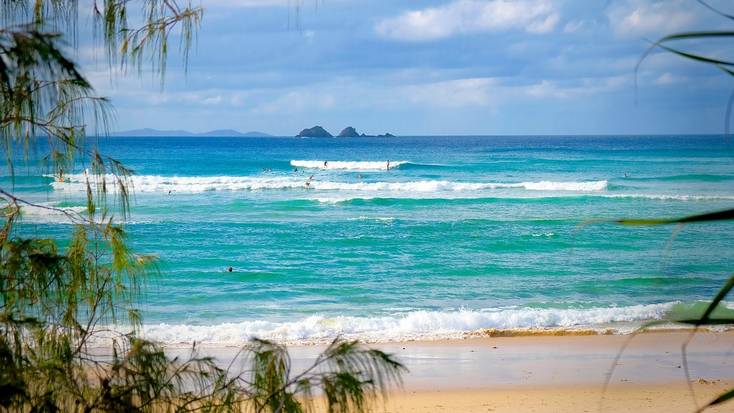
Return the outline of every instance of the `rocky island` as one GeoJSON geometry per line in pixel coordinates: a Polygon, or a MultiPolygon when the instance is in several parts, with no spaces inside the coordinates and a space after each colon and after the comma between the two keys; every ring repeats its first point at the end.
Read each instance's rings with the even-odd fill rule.
{"type": "Polygon", "coordinates": [[[360,137],[360,135],[356,130],[354,127],[349,126],[342,130],[337,137],[360,137]]]}
{"type": "Polygon", "coordinates": [[[363,133],[359,134],[354,127],[349,126],[342,130],[337,137],[394,137],[394,135],[387,133],[379,135],[368,135],[363,133]]]}
{"type": "MultiPolygon", "coordinates": [[[[317,125],[311,128],[304,129],[295,137],[334,137],[322,127],[317,125]]],[[[389,133],[378,135],[369,135],[362,133],[360,134],[353,126],[348,126],[341,131],[337,136],[338,137],[384,137],[396,137],[389,133]]]]}
{"type": "Polygon", "coordinates": [[[317,125],[311,128],[304,129],[295,137],[334,137],[322,127],[317,125]]]}

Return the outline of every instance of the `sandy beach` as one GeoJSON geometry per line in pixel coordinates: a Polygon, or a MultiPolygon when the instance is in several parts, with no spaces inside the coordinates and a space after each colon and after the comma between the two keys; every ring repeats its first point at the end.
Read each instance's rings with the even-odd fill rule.
{"type": "MultiPolygon", "coordinates": [[[[607,392],[603,394],[603,386],[619,350],[631,337],[625,335],[537,336],[474,338],[457,340],[374,344],[378,348],[396,354],[411,371],[405,378],[404,387],[393,391],[384,412],[594,412],[600,411],[617,412],[630,411],[691,412],[726,389],[734,385],[734,360],[731,356],[734,349],[734,333],[697,333],[691,341],[687,352],[691,384],[695,397],[690,394],[681,357],[681,346],[690,335],[685,332],[656,332],[637,335],[631,340],[611,376],[607,392]]],[[[323,347],[319,346],[290,347],[295,372],[305,367],[323,347]]],[[[235,348],[210,348],[204,350],[222,363],[228,363],[236,352],[235,348]]],[[[731,411],[723,408],[711,411],[731,411]]]]}
{"type": "MultiPolygon", "coordinates": [[[[491,412],[535,412],[540,413],[563,412],[693,412],[697,409],[686,385],[678,383],[664,384],[614,384],[603,398],[599,386],[579,385],[517,386],[506,388],[468,389],[411,391],[392,395],[384,411],[388,413],[409,412],[457,412],[468,413],[491,412]]],[[[732,383],[717,382],[713,384],[693,384],[699,406],[703,401],[711,399],[729,387],[732,383]]],[[[731,405],[712,408],[711,412],[731,411],[731,405]]]]}

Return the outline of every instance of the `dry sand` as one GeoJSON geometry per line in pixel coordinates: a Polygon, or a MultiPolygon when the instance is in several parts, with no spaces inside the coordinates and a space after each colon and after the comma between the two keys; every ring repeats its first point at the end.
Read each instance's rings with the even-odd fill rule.
{"type": "MultiPolygon", "coordinates": [[[[458,413],[515,412],[535,412],[539,413],[562,412],[694,412],[696,407],[686,385],[679,384],[632,384],[614,385],[603,398],[599,386],[578,385],[574,386],[520,386],[503,388],[408,391],[392,395],[387,405],[375,410],[387,412],[454,412],[458,413]]],[[[718,382],[713,384],[695,384],[694,388],[699,404],[711,399],[733,384],[718,382]]],[[[733,412],[733,406],[729,405],[709,410],[713,412],[733,412]]]]}
{"type": "MultiPolygon", "coordinates": [[[[610,386],[604,394],[603,387],[617,354],[630,336],[584,336],[484,338],[450,342],[416,343],[382,346],[387,350],[398,354],[405,353],[404,360],[413,369],[406,382],[406,390],[394,393],[384,411],[389,412],[616,412],[692,412],[734,385],[734,333],[699,333],[690,342],[688,356],[691,385],[694,396],[690,392],[681,357],[681,346],[689,337],[688,333],[668,332],[643,334],[633,338],[619,360],[610,380],[610,386]]],[[[734,403],[710,411],[734,411],[734,403]]]]}
{"type": "MultiPolygon", "coordinates": [[[[734,387],[734,333],[697,333],[690,343],[688,354],[690,381],[696,399],[690,394],[681,355],[681,346],[690,335],[684,332],[658,332],[638,335],[631,341],[610,375],[617,354],[631,336],[607,335],[496,337],[473,338],[461,340],[374,344],[378,348],[393,353],[410,369],[402,389],[393,391],[389,403],[375,411],[397,412],[690,412],[728,388],[734,387]],[[601,393],[608,374],[610,384],[606,394],[601,393]]],[[[306,366],[323,347],[319,346],[290,347],[295,371],[306,366]]],[[[222,363],[228,363],[237,349],[207,349],[222,363]]],[[[734,411],[733,403],[710,411],[734,411]]]]}

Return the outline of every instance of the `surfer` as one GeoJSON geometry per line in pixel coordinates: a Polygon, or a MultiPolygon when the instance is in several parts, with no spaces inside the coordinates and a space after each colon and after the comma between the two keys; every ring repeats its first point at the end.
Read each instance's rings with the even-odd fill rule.
{"type": "Polygon", "coordinates": [[[314,176],[312,174],[305,183],[305,187],[308,188],[310,188],[311,181],[312,181],[314,176]]]}
{"type": "Polygon", "coordinates": [[[328,166],[328,161],[324,161],[324,168],[325,170],[328,166]]]}
{"type": "Polygon", "coordinates": [[[388,170],[389,172],[390,168],[390,160],[387,160],[386,165],[386,170],[388,170]]]}
{"type": "Polygon", "coordinates": [[[233,267],[229,266],[227,269],[227,272],[231,272],[229,273],[233,272],[233,267]]]}

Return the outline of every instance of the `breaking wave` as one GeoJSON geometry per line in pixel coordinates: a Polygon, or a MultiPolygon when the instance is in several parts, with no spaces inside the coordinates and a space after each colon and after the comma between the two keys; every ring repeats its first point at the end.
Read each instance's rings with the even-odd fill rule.
{"type": "Polygon", "coordinates": [[[660,319],[680,304],[676,302],[618,307],[575,309],[508,308],[485,310],[433,311],[415,311],[402,315],[393,315],[366,317],[313,315],[300,320],[287,322],[247,321],[209,325],[167,324],[148,324],[143,327],[143,336],[167,344],[198,343],[212,345],[240,345],[255,337],[287,343],[315,343],[328,341],[338,336],[375,342],[384,342],[457,338],[486,329],[499,330],[542,329],[597,329],[605,332],[611,325],[621,332],[627,332],[644,321],[660,319]]]}
{"type": "Polygon", "coordinates": [[[34,223],[70,224],[74,222],[72,218],[81,218],[81,214],[87,211],[87,208],[82,206],[61,206],[50,203],[41,203],[34,205],[22,205],[20,210],[23,220],[34,223]]]}
{"type": "MultiPolygon", "coordinates": [[[[608,185],[607,181],[560,182],[548,181],[509,183],[490,182],[484,183],[461,182],[441,180],[428,180],[397,182],[346,182],[290,177],[219,176],[201,177],[174,177],[151,175],[140,175],[129,178],[135,192],[189,192],[222,191],[302,189],[332,191],[389,192],[416,192],[420,193],[443,192],[467,192],[500,189],[521,189],[535,191],[550,191],[587,192],[604,191],[608,185]]],[[[50,183],[56,191],[86,191],[87,176],[83,174],[66,175],[65,181],[50,183]]],[[[104,176],[108,188],[115,188],[113,175],[104,176]]]]}
{"type": "Polygon", "coordinates": [[[338,161],[314,160],[291,160],[290,165],[294,167],[333,170],[348,170],[363,171],[386,170],[388,169],[388,162],[389,162],[389,169],[397,168],[401,165],[409,163],[406,161],[338,161]]]}

